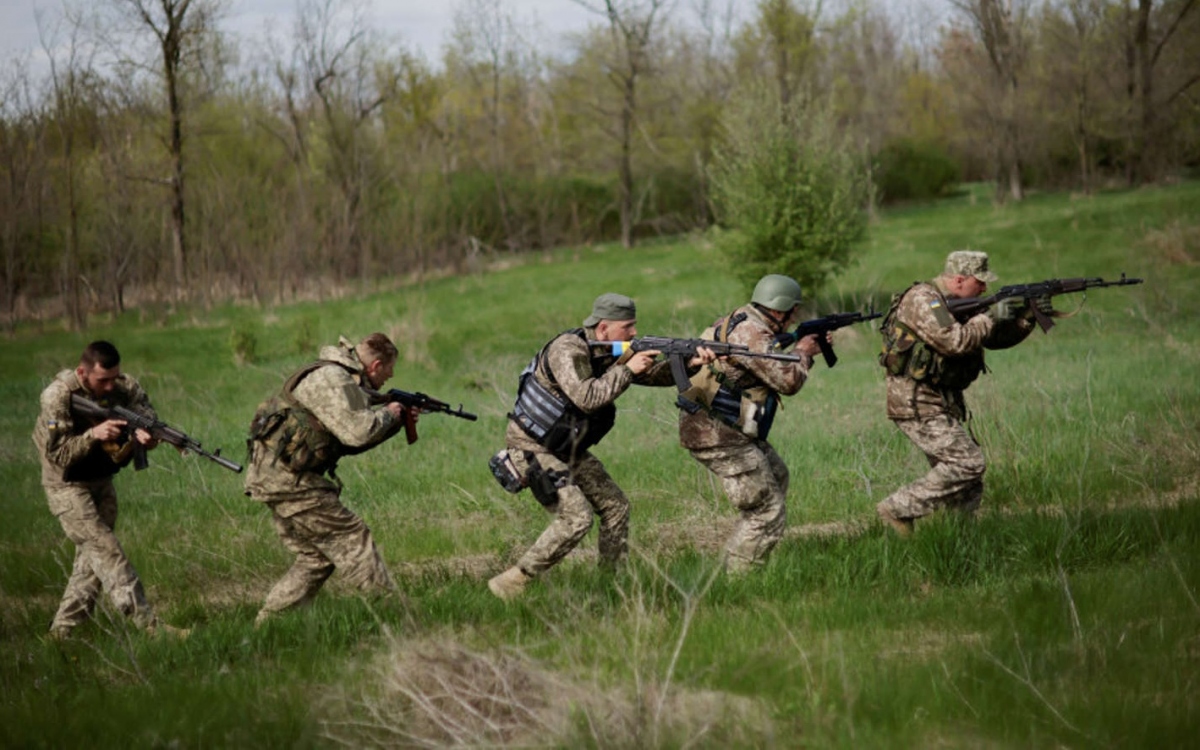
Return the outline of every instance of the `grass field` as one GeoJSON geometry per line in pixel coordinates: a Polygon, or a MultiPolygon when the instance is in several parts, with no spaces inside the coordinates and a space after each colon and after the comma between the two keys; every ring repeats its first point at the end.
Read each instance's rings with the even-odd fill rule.
{"type": "Polygon", "coordinates": [[[935,516],[908,541],[891,537],[874,519],[874,503],[924,471],[924,460],[886,420],[875,330],[845,330],[835,340],[841,362],[831,371],[822,365],[780,415],[771,439],[792,470],[788,534],[763,572],[739,581],[717,574],[720,547],[735,515],[709,475],[678,446],[673,398],[668,390],[636,389],[621,399],[617,428],[596,452],[633,501],[632,564],[615,576],[596,569],[593,537],[511,606],[492,598],[484,581],[513,561],[549,520],[531,496],[507,496],[490,477],[486,460],[500,446],[519,371],[546,338],[581,321],[597,293],[620,290],[637,298],[642,334],[691,336],[744,299],[707,237],[683,238],[626,251],[610,247],[559,250],[473,275],[391,287],[322,304],[133,312],[80,333],[23,330],[0,346],[0,509],[0,747],[592,746],[1170,747],[1191,745],[1200,726],[1200,304],[1200,182],[1177,186],[1092,196],[1036,195],[1020,205],[997,208],[969,193],[938,204],[885,212],[871,228],[860,259],[813,302],[819,312],[886,305],[891,294],[938,271],[947,251],[966,246],[988,251],[1003,284],[1065,276],[1142,276],[1143,286],[1095,291],[1076,316],[988,360],[992,371],[967,393],[989,464],[983,510],[974,524],[935,516]],[[66,643],[44,640],[74,553],[46,506],[30,436],[41,390],[93,338],[111,338],[165,419],[238,460],[254,407],[325,343],[375,330],[391,334],[403,351],[392,386],[434,394],[481,415],[477,423],[427,415],[415,446],[399,441],[343,462],[344,500],[369,523],[405,596],[365,601],[333,579],[312,607],[253,629],[260,600],[290,562],[263,509],[242,495],[240,477],[161,447],[147,471],[121,473],[119,536],[163,618],[194,630],[186,642],[147,638],[105,608],[66,643]]]}

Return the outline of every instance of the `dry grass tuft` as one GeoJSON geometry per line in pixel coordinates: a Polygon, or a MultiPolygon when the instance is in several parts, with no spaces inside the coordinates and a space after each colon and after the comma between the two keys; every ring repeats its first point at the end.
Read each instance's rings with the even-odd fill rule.
{"type": "Polygon", "coordinates": [[[1140,242],[1150,250],[1151,255],[1169,265],[1179,265],[1192,266],[1200,262],[1200,225],[1186,224],[1177,219],[1162,229],[1149,230],[1140,242]]]}
{"type": "Polygon", "coordinates": [[[328,739],[347,746],[434,747],[515,747],[590,744],[598,746],[650,746],[757,744],[773,736],[769,712],[754,700],[712,691],[674,690],[662,701],[657,686],[609,689],[551,671],[518,654],[476,652],[452,641],[395,642],[359,682],[357,697],[344,690],[332,700],[322,734],[328,739]],[[663,717],[661,727],[648,726],[656,712],[663,717]],[[667,710],[655,712],[660,702],[667,710]]]}

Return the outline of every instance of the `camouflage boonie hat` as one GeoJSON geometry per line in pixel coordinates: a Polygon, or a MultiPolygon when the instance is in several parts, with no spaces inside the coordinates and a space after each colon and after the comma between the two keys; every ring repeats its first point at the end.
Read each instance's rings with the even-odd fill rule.
{"type": "Polygon", "coordinates": [[[636,319],[636,307],[634,301],[627,296],[615,293],[605,293],[596,298],[591,314],[583,322],[583,327],[588,328],[594,327],[600,322],[604,320],[623,321],[636,319]]]}
{"type": "Polygon", "coordinates": [[[956,275],[971,276],[985,283],[991,283],[998,280],[998,276],[989,270],[988,256],[985,252],[965,250],[951,252],[947,257],[944,272],[946,276],[956,275]]]}

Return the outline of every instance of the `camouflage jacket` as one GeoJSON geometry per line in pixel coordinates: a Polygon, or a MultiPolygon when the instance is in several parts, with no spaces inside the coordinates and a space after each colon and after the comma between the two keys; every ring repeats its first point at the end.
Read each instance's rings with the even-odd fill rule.
{"type": "MultiPolygon", "coordinates": [[[[759,358],[748,358],[732,356],[709,365],[728,387],[740,390],[764,387],[774,394],[790,396],[798,392],[806,381],[813,359],[801,354],[802,362],[790,362],[759,358]]],[[[680,410],[680,440],[683,447],[690,450],[748,444],[755,439],[724,423],[705,411],[690,414],[680,410]]],[[[748,304],[732,312],[731,317],[745,316],[728,333],[727,343],[747,346],[752,352],[770,352],[778,331],[770,320],[756,307],[748,304]]]]}
{"type": "MultiPolygon", "coordinates": [[[[612,355],[610,347],[589,347],[580,336],[567,332],[559,335],[548,344],[541,360],[533,375],[539,383],[558,395],[563,396],[586,415],[612,404],[633,384],[660,387],[672,385],[673,381],[668,361],[655,363],[644,373],[636,375],[624,364],[616,364],[618,358],[612,355]]],[[[510,418],[506,434],[508,448],[537,453],[547,452],[545,448],[527,434],[514,420],[510,418]]],[[[595,340],[595,328],[586,328],[583,335],[589,340],[595,340]]]]}
{"type": "MultiPolygon", "coordinates": [[[[977,315],[962,323],[957,322],[946,309],[945,291],[936,279],[929,283],[919,283],[910,288],[894,306],[895,321],[907,327],[933,352],[943,358],[942,367],[982,368],[984,349],[1011,346],[1027,337],[1033,328],[1033,323],[1023,318],[1001,325],[997,324],[986,314],[977,315]]],[[[967,416],[962,389],[939,388],[926,381],[918,381],[906,375],[887,374],[886,382],[888,419],[927,418],[947,412],[962,420],[967,416]]]]}
{"type": "MultiPolygon", "coordinates": [[[[396,434],[402,424],[384,407],[371,405],[363,388],[364,380],[363,368],[350,342],[343,339],[338,346],[324,346],[319,353],[320,360],[329,364],[314,369],[301,379],[290,394],[297,403],[310,411],[331,434],[352,452],[357,453],[375,446],[396,434]]],[[[293,511],[303,510],[305,502],[323,494],[340,491],[340,482],[318,471],[294,472],[278,460],[264,443],[252,440],[245,484],[246,495],[263,502],[291,501],[298,504],[293,511]]]]}
{"type": "Polygon", "coordinates": [[[41,394],[39,416],[33,432],[33,440],[38,449],[42,467],[42,482],[45,487],[70,483],[101,480],[116,474],[122,466],[113,461],[125,440],[102,442],[88,434],[93,422],[72,412],[71,395],[77,394],[107,407],[122,406],[152,418],[157,416],[147,396],[135,378],[127,374],[120,374],[113,390],[104,398],[97,398],[87,391],[74,370],[62,370],[41,394]]]}

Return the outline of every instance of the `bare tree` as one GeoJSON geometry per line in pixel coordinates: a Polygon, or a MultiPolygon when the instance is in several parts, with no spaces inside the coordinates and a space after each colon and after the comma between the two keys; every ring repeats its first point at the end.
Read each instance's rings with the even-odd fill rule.
{"type": "Polygon", "coordinates": [[[64,13],[48,30],[39,17],[43,48],[49,60],[53,99],[53,117],[61,148],[67,217],[61,266],[60,291],[69,321],[76,330],[83,330],[87,320],[87,302],[82,298],[81,227],[81,204],[83,199],[78,187],[80,125],[88,110],[88,78],[93,75],[94,50],[85,40],[84,18],[76,7],[66,6],[64,13]]]}
{"type": "Polygon", "coordinates": [[[454,37],[468,76],[476,87],[486,90],[483,98],[489,141],[487,169],[491,172],[504,236],[511,242],[515,239],[506,198],[503,180],[505,164],[505,143],[501,133],[504,116],[502,101],[505,73],[514,54],[515,34],[513,18],[503,10],[503,0],[463,0],[456,10],[454,21],[454,37]]]}
{"type": "Polygon", "coordinates": [[[1096,79],[1103,74],[1100,63],[1104,56],[1102,35],[1104,23],[1105,0],[1065,0],[1049,5],[1041,25],[1045,42],[1042,46],[1046,73],[1043,97],[1062,104],[1061,117],[1070,133],[1078,161],[1078,180],[1083,192],[1092,192],[1095,175],[1095,143],[1098,137],[1098,100],[1096,79]],[[1064,90],[1070,93],[1066,98],[1061,95],[1064,90]]]}
{"type": "Polygon", "coordinates": [[[0,176],[0,260],[2,264],[4,309],[8,331],[13,332],[19,314],[18,300],[32,278],[31,267],[36,260],[37,246],[22,238],[32,236],[39,198],[45,191],[41,189],[47,173],[45,148],[46,119],[32,91],[29,69],[23,60],[15,60],[0,69],[0,176]]]}
{"type": "Polygon", "coordinates": [[[1029,0],[950,0],[951,4],[965,16],[973,32],[986,51],[991,75],[999,97],[999,107],[993,110],[993,119],[999,139],[996,145],[996,198],[1003,201],[1006,197],[1019,201],[1025,196],[1021,174],[1022,166],[1021,135],[1018,94],[1027,58],[1029,30],[1028,25],[1029,0]]]}
{"type": "Polygon", "coordinates": [[[607,18],[614,57],[606,70],[609,81],[619,90],[620,103],[617,115],[618,165],[618,206],[620,218],[622,243],[625,248],[633,247],[633,229],[636,221],[632,156],[633,139],[638,113],[638,85],[641,78],[651,72],[653,46],[660,24],[665,22],[673,4],[672,0],[606,0],[601,4],[585,0],[573,0],[579,5],[607,18]]]}
{"type": "Polygon", "coordinates": [[[1185,72],[1180,82],[1164,96],[1157,98],[1158,69],[1165,51],[1187,21],[1193,17],[1198,0],[1161,0],[1156,4],[1155,0],[1122,0],[1129,119],[1128,138],[1127,179],[1130,185],[1155,180],[1158,170],[1158,155],[1154,149],[1160,135],[1160,112],[1200,82],[1200,68],[1193,48],[1191,69],[1185,72]]]}
{"type": "Polygon", "coordinates": [[[171,240],[176,295],[187,296],[189,275],[189,250],[186,229],[185,156],[185,78],[188,73],[189,56],[203,49],[205,37],[214,32],[216,20],[222,10],[221,0],[108,0],[122,18],[153,37],[157,58],[157,72],[161,79],[166,100],[168,123],[166,146],[170,163],[170,173],[165,182],[169,189],[171,240]]]}
{"type": "Polygon", "coordinates": [[[394,80],[379,80],[379,75],[398,76],[397,69],[378,65],[380,55],[362,4],[351,0],[307,0],[300,7],[296,33],[306,84],[317,104],[330,151],[327,168],[340,193],[342,203],[335,241],[335,257],[353,257],[357,274],[365,280],[372,271],[373,259],[371,246],[364,236],[361,224],[365,210],[364,201],[370,198],[369,188],[375,176],[381,173],[374,159],[368,130],[372,120],[398,86],[394,80]]]}

